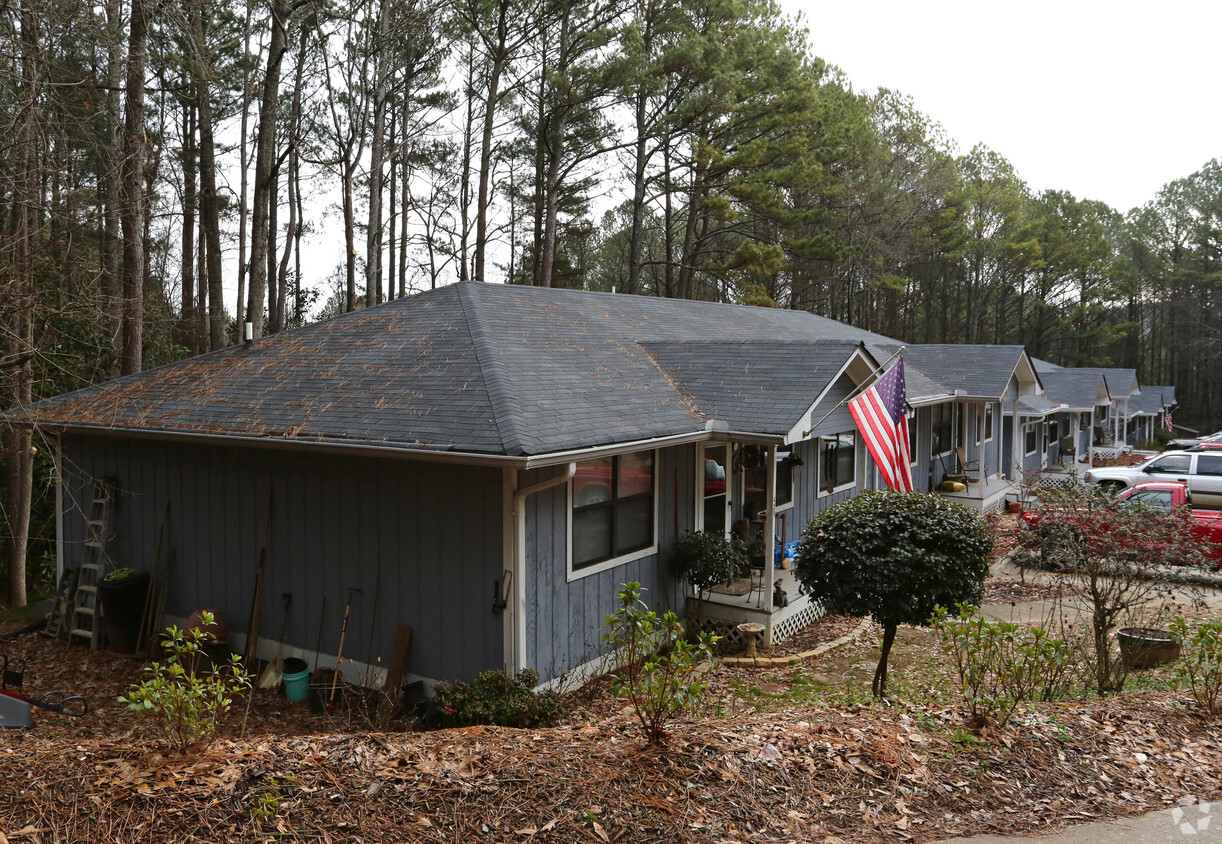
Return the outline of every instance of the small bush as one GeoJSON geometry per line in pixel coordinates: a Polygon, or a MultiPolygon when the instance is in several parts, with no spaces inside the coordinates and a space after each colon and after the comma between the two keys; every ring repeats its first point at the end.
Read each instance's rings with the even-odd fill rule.
{"type": "MultiPolygon", "coordinates": [[[[193,746],[205,746],[211,742],[218,725],[229,712],[234,696],[251,687],[249,672],[242,667],[239,655],[231,655],[229,663],[213,667],[206,673],[196,673],[209,637],[198,629],[185,631],[173,626],[168,628],[162,644],[169,658],[144,669],[151,676],[140,684],[134,685],[128,695],[118,698],[130,710],[148,717],[155,721],[173,748],[184,753],[193,746]]],[[[206,627],[214,622],[212,612],[201,612],[202,626],[206,627]]]]}
{"type": "Polygon", "coordinates": [[[1222,622],[1216,621],[1205,623],[1191,631],[1182,617],[1177,617],[1171,623],[1171,632],[1182,647],[1180,660],[1177,666],[1177,674],[1181,687],[1187,686],[1197,707],[1208,721],[1216,717],[1219,698],[1222,694],[1222,622]]]}
{"type": "Polygon", "coordinates": [[[449,682],[436,684],[434,701],[440,727],[452,727],[490,725],[520,728],[548,726],[555,723],[562,711],[559,696],[550,692],[535,693],[539,678],[538,673],[530,669],[522,669],[512,678],[503,670],[486,671],[477,676],[473,683],[449,682]]]}
{"type": "Polygon", "coordinates": [[[650,743],[659,744],[665,740],[666,725],[681,713],[694,711],[708,690],[696,673],[700,662],[712,659],[712,648],[720,637],[702,631],[693,643],[684,639],[684,631],[674,612],[668,612],[660,617],[640,600],[642,589],[638,582],[623,584],[618,596],[620,607],[615,613],[606,615],[605,626],[610,628],[601,640],[610,643],[618,653],[622,667],[613,677],[615,695],[627,697],[650,743]]]}
{"type": "Polygon", "coordinates": [[[899,624],[926,625],[937,607],[962,603],[979,604],[993,543],[984,519],[963,505],[932,494],[891,491],[868,491],[819,512],[803,529],[795,572],[805,592],[828,612],[873,617],[883,628],[883,640],[871,689],[875,698],[885,695],[888,658],[899,624]]]}
{"type": "MultiPolygon", "coordinates": [[[[722,534],[699,532],[687,532],[676,540],[672,549],[672,572],[676,578],[688,581],[702,602],[708,590],[717,585],[729,582],[748,566],[747,546],[736,537],[727,540],[722,534]]],[[[703,603],[698,603],[697,608],[697,625],[701,620],[703,603]]]]}
{"type": "Polygon", "coordinates": [[[952,616],[943,607],[937,610],[931,624],[938,634],[943,649],[951,658],[959,678],[961,692],[970,717],[974,719],[993,718],[999,727],[1005,725],[1021,701],[1034,698],[1055,699],[1066,691],[1070,662],[1070,650],[1063,641],[1050,638],[1040,626],[1034,626],[1024,633],[1013,623],[987,621],[970,605],[958,604],[958,615],[952,616]]]}

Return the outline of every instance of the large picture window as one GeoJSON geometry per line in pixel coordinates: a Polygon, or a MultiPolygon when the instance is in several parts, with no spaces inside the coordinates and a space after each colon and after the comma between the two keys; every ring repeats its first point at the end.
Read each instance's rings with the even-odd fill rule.
{"type": "Polygon", "coordinates": [[[839,435],[820,437],[820,489],[822,493],[828,493],[856,484],[856,458],[855,435],[851,433],[843,433],[839,435]]]}
{"type": "Polygon", "coordinates": [[[654,518],[655,460],[653,451],[597,459],[579,463],[573,481],[572,540],[572,566],[575,571],[637,551],[651,547],[655,537],[654,518]]]}

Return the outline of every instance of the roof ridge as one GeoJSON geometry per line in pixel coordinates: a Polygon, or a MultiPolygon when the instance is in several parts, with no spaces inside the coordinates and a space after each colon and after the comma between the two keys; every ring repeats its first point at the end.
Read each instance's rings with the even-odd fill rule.
{"type": "Polygon", "coordinates": [[[509,381],[495,352],[479,313],[479,302],[476,297],[475,282],[464,284],[456,284],[458,298],[479,367],[483,375],[484,387],[493,410],[492,421],[505,454],[515,456],[527,453],[518,423],[521,418],[521,407],[509,385],[509,381]]]}

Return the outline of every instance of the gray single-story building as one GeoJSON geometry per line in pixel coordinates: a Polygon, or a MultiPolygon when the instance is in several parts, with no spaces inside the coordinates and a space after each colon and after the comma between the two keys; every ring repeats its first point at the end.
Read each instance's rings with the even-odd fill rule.
{"type": "MultiPolygon", "coordinates": [[[[110,558],[120,565],[150,570],[165,513],[165,548],[173,548],[166,603],[167,618],[180,620],[202,605],[223,609],[241,649],[265,535],[267,550],[259,654],[275,654],[282,592],[292,593],[286,653],[333,665],[345,602],[353,598],[344,652],[346,673],[353,680],[386,663],[397,626],[414,628],[408,675],[429,680],[467,678],[487,668],[534,668],[548,681],[603,667],[602,623],[622,582],[639,581],[652,608],[684,612],[691,595],[667,571],[667,548],[684,531],[747,525],[755,535],[793,540],[813,513],[875,484],[875,474],[843,401],[886,362],[870,350],[897,346],[895,341],[801,311],[464,282],[39,402],[29,416],[57,444],[60,566],[80,560],[92,481],[108,478],[117,490],[110,558]]],[[[792,605],[773,608],[769,588],[747,595],[742,609],[762,614],[770,635],[778,639],[814,616],[790,582],[792,605]]],[[[764,584],[775,574],[770,554],[764,584]]]]}

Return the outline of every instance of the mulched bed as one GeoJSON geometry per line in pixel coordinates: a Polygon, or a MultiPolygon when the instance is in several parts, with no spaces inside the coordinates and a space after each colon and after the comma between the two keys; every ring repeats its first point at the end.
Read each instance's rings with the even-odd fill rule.
{"type": "Polygon", "coordinates": [[[474,728],[425,734],[261,735],[243,741],[221,740],[208,750],[182,757],[164,755],[139,738],[66,741],[45,737],[41,729],[8,735],[0,753],[0,829],[10,841],[521,841],[662,842],[923,841],[961,834],[1049,831],[1071,822],[1132,814],[1194,798],[1217,798],[1222,749],[1215,731],[1191,717],[1173,696],[1041,706],[1005,732],[974,738],[959,731],[958,711],[883,706],[835,708],[823,706],[692,720],[676,725],[665,748],[646,747],[628,720],[541,730],[474,728]]]}

